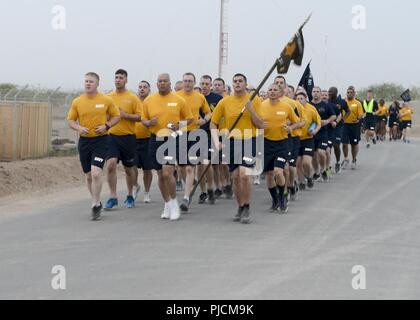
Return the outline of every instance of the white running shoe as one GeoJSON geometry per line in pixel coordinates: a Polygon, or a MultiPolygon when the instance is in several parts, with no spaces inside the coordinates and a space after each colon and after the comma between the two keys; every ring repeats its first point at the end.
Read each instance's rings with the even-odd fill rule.
{"type": "Polygon", "coordinates": [[[171,216],[170,209],[170,203],[165,203],[165,207],[163,212],[161,216],[161,219],[167,219],[169,220],[171,216]]]}
{"type": "Polygon", "coordinates": [[[260,176],[258,175],[259,176],[254,176],[254,179],[253,184],[256,185],[260,185],[261,184],[260,180],[260,176]]]}
{"type": "Polygon", "coordinates": [[[170,203],[170,219],[171,221],[175,221],[179,220],[181,215],[178,202],[177,199],[172,199],[170,203]]]}
{"type": "Polygon", "coordinates": [[[151,203],[151,199],[149,193],[145,193],[144,198],[144,202],[148,204],[151,203]]]}
{"type": "Polygon", "coordinates": [[[357,162],[353,161],[351,165],[351,170],[356,170],[357,166],[357,162]]]}

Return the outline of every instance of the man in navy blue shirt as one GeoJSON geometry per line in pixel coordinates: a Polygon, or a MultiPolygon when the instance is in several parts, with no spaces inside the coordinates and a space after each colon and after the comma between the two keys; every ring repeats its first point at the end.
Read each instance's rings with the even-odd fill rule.
{"type": "MultiPolygon", "coordinates": [[[[200,184],[201,194],[199,198],[199,203],[204,204],[208,200],[209,204],[215,204],[216,197],[214,187],[216,187],[216,190],[220,190],[220,186],[215,186],[215,182],[214,174],[214,170],[216,165],[210,167],[207,173],[206,178],[202,179],[200,184]]],[[[205,97],[210,108],[211,112],[213,112],[218,103],[223,97],[215,93],[211,92],[212,80],[211,76],[207,75],[201,76],[200,85],[202,93],[205,97]]],[[[201,159],[201,163],[198,167],[198,176],[201,176],[207,164],[211,159],[214,154],[214,151],[211,144],[211,136],[210,131],[209,122],[199,128],[206,131],[208,136],[208,146],[209,150],[208,155],[208,159],[201,159]]]]}
{"type": "Polygon", "coordinates": [[[329,104],[322,101],[321,88],[316,86],[312,91],[313,99],[312,104],[317,110],[321,118],[321,123],[322,127],[315,137],[315,154],[313,158],[313,163],[315,172],[314,179],[315,181],[319,181],[322,174],[322,179],[326,182],[328,181],[327,164],[327,157],[326,153],[328,148],[328,125],[336,120],[336,115],[334,111],[329,104]]]}
{"type": "Polygon", "coordinates": [[[344,123],[344,116],[349,113],[349,108],[346,101],[342,99],[342,98],[338,96],[338,89],[335,87],[331,87],[328,92],[329,98],[329,102],[335,106],[335,110],[337,118],[331,125],[334,129],[334,137],[333,141],[334,151],[336,159],[335,172],[340,174],[341,170],[341,153],[342,135],[344,123]]]}

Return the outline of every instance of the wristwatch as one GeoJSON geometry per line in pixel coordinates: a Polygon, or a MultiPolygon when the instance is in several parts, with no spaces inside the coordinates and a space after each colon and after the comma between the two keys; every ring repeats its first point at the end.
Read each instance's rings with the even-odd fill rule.
{"type": "Polygon", "coordinates": [[[107,131],[111,128],[106,122],[105,126],[107,131]]]}

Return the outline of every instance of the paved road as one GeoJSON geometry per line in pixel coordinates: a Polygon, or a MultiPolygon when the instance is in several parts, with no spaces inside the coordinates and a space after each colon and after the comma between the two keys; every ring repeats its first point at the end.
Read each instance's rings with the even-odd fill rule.
{"type": "Polygon", "coordinates": [[[303,193],[300,201],[292,206],[287,216],[268,213],[269,198],[264,186],[255,188],[253,207],[255,221],[250,225],[241,225],[230,221],[235,209],[234,201],[221,200],[215,207],[194,205],[191,213],[175,224],[158,219],[162,208],[157,191],[153,192],[154,204],[140,205],[134,210],[123,209],[107,214],[102,222],[90,222],[86,209],[88,202],[85,190],[71,191],[33,200],[33,204],[27,202],[14,205],[21,209],[11,214],[4,205],[0,217],[0,298],[47,299],[276,299],[411,299],[420,298],[420,165],[420,140],[408,145],[387,142],[368,151],[363,148],[358,171],[346,171],[327,184],[317,184],[315,190],[303,193]],[[51,286],[53,265],[63,265],[66,269],[66,291],[54,291],[51,286]],[[352,268],[356,265],[365,266],[367,290],[357,291],[352,288],[352,268]]]}

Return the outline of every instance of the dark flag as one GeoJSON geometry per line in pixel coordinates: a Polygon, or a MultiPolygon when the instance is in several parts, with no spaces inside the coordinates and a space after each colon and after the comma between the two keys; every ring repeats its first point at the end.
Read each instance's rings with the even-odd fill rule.
{"type": "Polygon", "coordinates": [[[402,93],[400,97],[401,97],[401,99],[405,102],[410,102],[412,99],[410,94],[410,90],[408,89],[403,93],[402,93]]]}
{"type": "Polygon", "coordinates": [[[312,101],[312,91],[314,87],[314,81],[312,73],[310,67],[310,63],[309,63],[306,68],[303,74],[298,86],[301,87],[303,87],[306,91],[307,92],[309,101],[312,101]]]}
{"type": "Polygon", "coordinates": [[[280,58],[278,59],[277,68],[277,72],[280,74],[287,74],[291,61],[293,61],[295,65],[300,66],[302,65],[302,63],[304,52],[304,45],[303,28],[309,20],[311,16],[309,16],[302,26],[286,46],[281,54],[280,58]]]}

